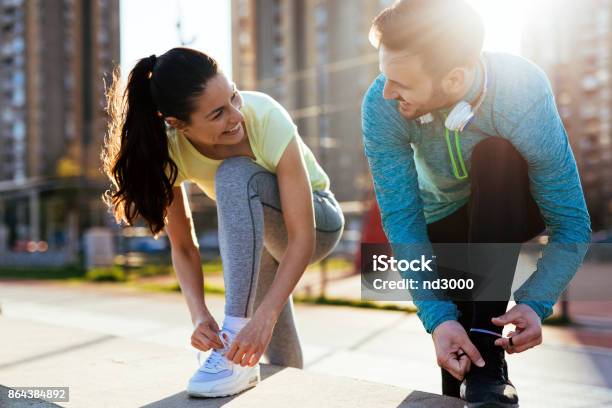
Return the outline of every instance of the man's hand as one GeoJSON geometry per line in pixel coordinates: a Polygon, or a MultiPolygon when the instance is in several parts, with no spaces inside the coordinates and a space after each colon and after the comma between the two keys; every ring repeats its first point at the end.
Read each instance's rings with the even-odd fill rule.
{"type": "Polygon", "coordinates": [[[475,346],[470,340],[465,330],[461,324],[454,320],[450,320],[444,322],[437,326],[433,333],[433,339],[436,352],[437,360],[438,365],[446,370],[458,380],[462,380],[466,373],[470,370],[471,362],[480,367],[484,366],[485,362],[475,346]]]}
{"type": "Polygon", "coordinates": [[[542,343],[542,338],[541,319],[532,308],[525,304],[518,304],[499,317],[492,318],[492,323],[498,326],[504,326],[508,324],[515,324],[515,331],[509,333],[509,337],[497,339],[495,345],[503,347],[509,354],[522,352],[526,350],[542,343]]]}

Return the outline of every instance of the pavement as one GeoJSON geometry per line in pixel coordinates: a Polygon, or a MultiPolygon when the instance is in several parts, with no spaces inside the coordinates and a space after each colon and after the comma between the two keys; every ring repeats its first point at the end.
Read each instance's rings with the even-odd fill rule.
{"type": "MultiPolygon", "coordinates": [[[[440,381],[431,339],[424,331],[416,315],[399,312],[318,305],[296,304],[296,313],[304,350],[305,370],[298,370],[264,365],[262,369],[264,380],[255,388],[232,398],[218,399],[189,399],[184,392],[186,381],[197,367],[194,351],[189,344],[191,325],[186,307],[180,294],[142,292],[121,285],[2,281],[0,287],[2,345],[0,354],[0,407],[215,407],[286,407],[459,407],[463,405],[459,400],[439,396],[440,381]],[[70,386],[70,402],[18,401],[6,399],[6,387],[70,386]]],[[[544,327],[544,344],[527,352],[508,356],[510,376],[519,391],[522,407],[612,407],[612,348],[584,344],[568,330],[560,327],[544,327]]],[[[218,320],[222,319],[224,298],[207,294],[207,305],[218,320]]],[[[603,326],[591,329],[606,337],[610,332],[603,326]]]]}

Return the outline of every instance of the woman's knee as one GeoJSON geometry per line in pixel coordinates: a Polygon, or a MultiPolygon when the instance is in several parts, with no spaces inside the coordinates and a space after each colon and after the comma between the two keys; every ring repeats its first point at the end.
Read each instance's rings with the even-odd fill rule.
{"type": "Polygon", "coordinates": [[[250,188],[259,184],[262,179],[266,179],[274,178],[274,175],[247,157],[235,157],[224,160],[220,165],[215,175],[215,188],[217,199],[217,203],[222,202],[227,198],[231,200],[235,199],[237,194],[242,195],[247,198],[251,195],[250,188]]]}
{"type": "Polygon", "coordinates": [[[232,157],[224,160],[219,166],[215,175],[215,185],[224,185],[230,182],[245,178],[245,177],[258,171],[258,170],[265,171],[262,167],[255,163],[249,157],[232,157]]]}

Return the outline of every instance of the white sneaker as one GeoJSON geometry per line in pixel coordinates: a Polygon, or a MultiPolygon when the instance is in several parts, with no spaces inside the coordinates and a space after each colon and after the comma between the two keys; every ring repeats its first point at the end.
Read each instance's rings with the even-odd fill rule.
{"type": "Polygon", "coordinates": [[[235,335],[229,331],[223,330],[220,333],[220,337],[225,347],[222,349],[213,349],[209,356],[202,366],[197,370],[189,381],[187,388],[188,395],[196,397],[219,397],[233,395],[257,385],[260,380],[260,370],[259,363],[252,367],[243,367],[226,359],[224,354],[228,351],[235,335]]]}

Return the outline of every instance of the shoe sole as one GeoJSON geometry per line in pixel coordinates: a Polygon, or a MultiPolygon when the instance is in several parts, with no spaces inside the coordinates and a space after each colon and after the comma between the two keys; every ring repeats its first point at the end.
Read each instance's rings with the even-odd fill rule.
{"type": "Polygon", "coordinates": [[[192,397],[214,398],[219,397],[225,397],[237,394],[247,390],[256,386],[260,381],[260,373],[254,376],[249,379],[246,385],[237,389],[233,389],[232,391],[223,391],[207,392],[203,392],[187,391],[187,394],[192,397]]]}

